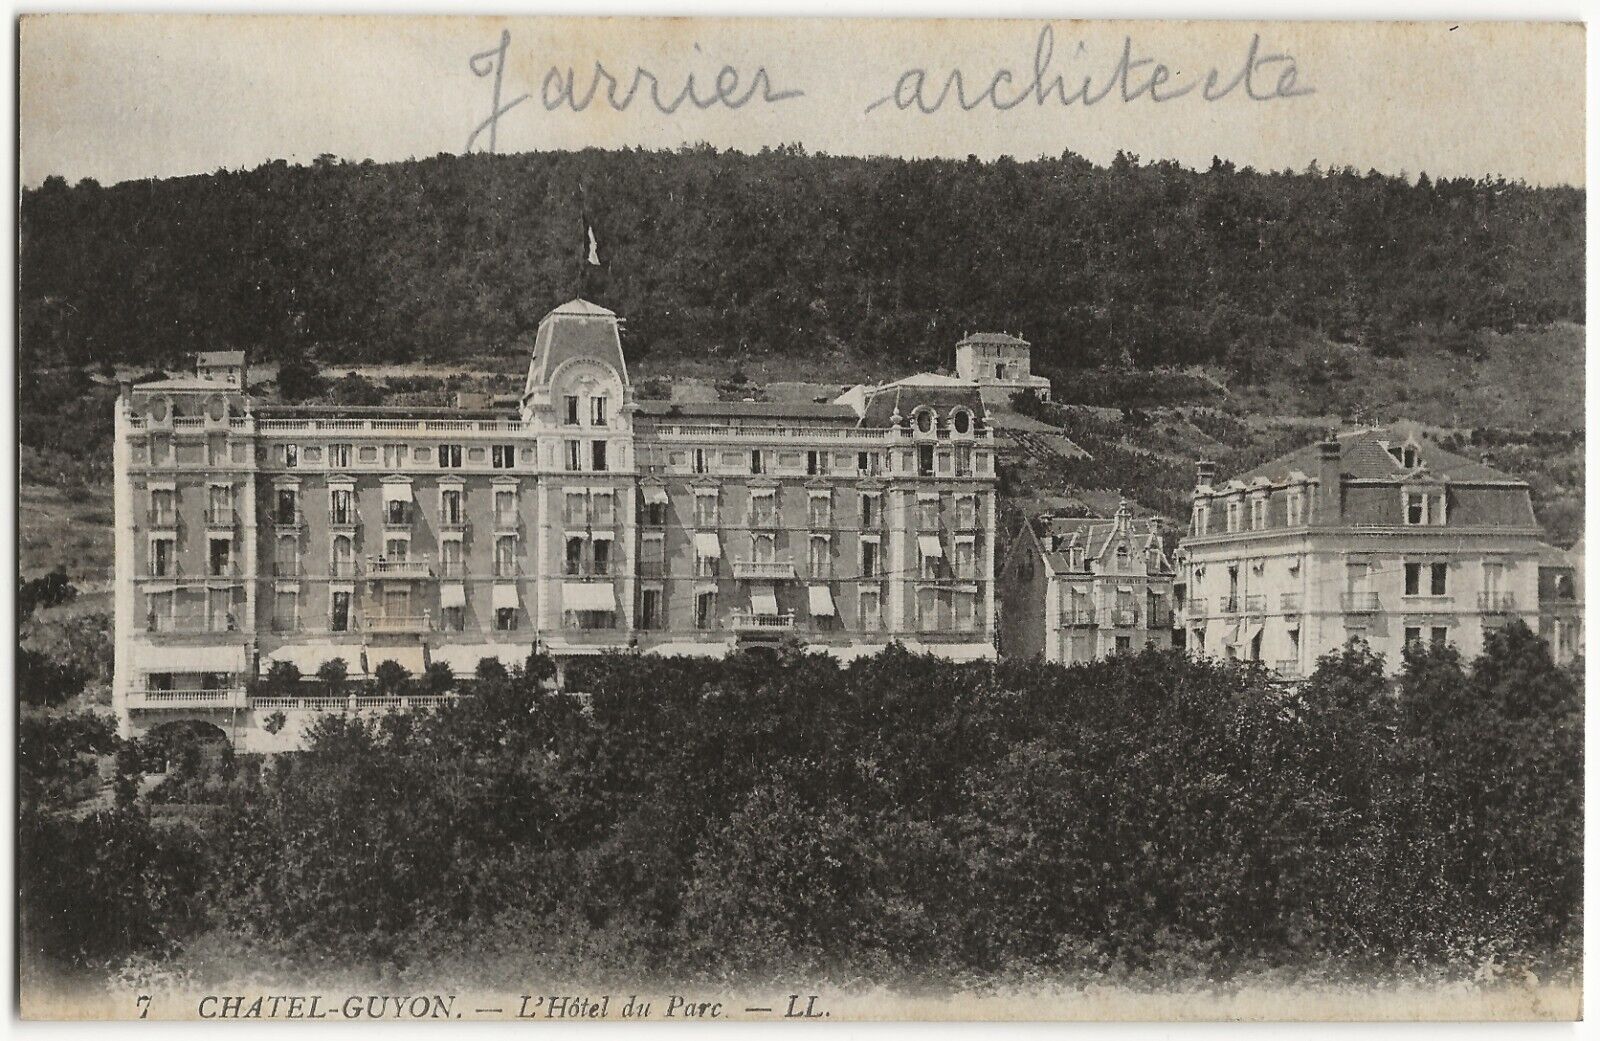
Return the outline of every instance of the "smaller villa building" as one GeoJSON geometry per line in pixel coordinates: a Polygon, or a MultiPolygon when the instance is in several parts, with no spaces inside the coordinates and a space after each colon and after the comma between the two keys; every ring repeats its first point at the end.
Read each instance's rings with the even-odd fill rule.
{"type": "Polygon", "coordinates": [[[956,366],[958,379],[977,383],[986,402],[1005,403],[1016,390],[1031,390],[1042,400],[1050,400],[1051,384],[1049,379],[1031,374],[1031,345],[1025,339],[1006,333],[975,333],[967,336],[957,344],[956,366]]]}

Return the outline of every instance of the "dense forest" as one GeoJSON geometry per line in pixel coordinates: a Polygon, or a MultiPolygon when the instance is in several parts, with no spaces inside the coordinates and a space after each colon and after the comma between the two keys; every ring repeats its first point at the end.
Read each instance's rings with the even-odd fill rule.
{"type": "Polygon", "coordinates": [[[1362,645],[1325,657],[1308,683],[1286,688],[1259,665],[1150,651],[1072,667],[1035,662],[953,664],[894,648],[844,667],[826,655],[742,653],[719,660],[610,655],[568,674],[570,694],[549,689],[547,658],[508,673],[496,663],[459,682],[474,694],[432,712],[320,719],[300,754],[208,758],[185,744],[119,743],[100,717],[25,718],[21,736],[20,932],[26,980],[63,972],[94,980],[156,958],[166,979],[212,988],[234,981],[308,983],[319,975],[512,989],[537,980],[787,980],[974,985],[1003,980],[1211,987],[1251,972],[1354,981],[1432,973],[1481,981],[1561,978],[1578,966],[1582,872],[1582,679],[1520,622],[1491,635],[1476,662],[1448,648],[1410,648],[1397,683],[1362,645]],[[86,814],[61,813],[61,798],[115,748],[114,804],[86,814]],[[152,789],[139,776],[164,760],[166,772],[152,789]]]}
{"type": "Polygon", "coordinates": [[[970,329],[1021,330],[1036,344],[1036,368],[1214,363],[1245,374],[1262,369],[1286,343],[1313,338],[1395,351],[1417,336],[1448,345],[1483,331],[1583,319],[1583,191],[1484,179],[1416,180],[1348,169],[1262,172],[1218,160],[1205,172],[1121,154],[1106,168],[1070,153],[1026,162],[812,156],[798,146],[747,154],[699,148],[455,156],[382,164],[323,158],[307,168],[278,161],[253,169],[105,186],[50,178],[21,197],[20,308],[24,370],[54,365],[181,365],[187,351],[241,346],[261,359],[313,356],[324,362],[485,356],[525,340],[547,307],[583,289],[628,318],[633,356],[861,353],[901,368],[949,363],[951,345],[970,329]],[[605,268],[585,287],[580,262],[584,212],[594,224],[605,268]]]}

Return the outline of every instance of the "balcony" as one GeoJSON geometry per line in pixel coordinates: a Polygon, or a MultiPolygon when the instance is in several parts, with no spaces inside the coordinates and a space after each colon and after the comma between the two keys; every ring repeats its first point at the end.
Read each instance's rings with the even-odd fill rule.
{"type": "Polygon", "coordinates": [[[216,689],[154,690],[131,690],[127,692],[126,703],[128,708],[148,710],[213,708],[228,709],[249,707],[247,696],[244,688],[222,688],[216,689]]]}
{"type": "Polygon", "coordinates": [[[350,579],[359,576],[360,572],[359,562],[352,560],[337,560],[330,561],[328,574],[330,578],[337,578],[350,579]]]}
{"type": "Polygon", "coordinates": [[[380,613],[363,618],[361,627],[369,632],[380,633],[417,633],[430,631],[432,627],[430,615],[425,613],[419,615],[405,614],[397,614],[393,615],[380,613]]]}
{"type": "Polygon", "coordinates": [[[272,567],[273,577],[281,579],[296,579],[302,576],[302,566],[296,561],[290,562],[273,562],[272,567]]]}
{"type": "Polygon", "coordinates": [[[232,530],[238,523],[237,513],[232,507],[226,508],[213,508],[205,510],[205,520],[207,528],[232,530]]]}
{"type": "Polygon", "coordinates": [[[1284,614],[1297,614],[1301,612],[1301,594],[1297,592],[1288,592],[1280,595],[1280,612],[1284,614]]]}
{"type": "Polygon", "coordinates": [[[145,514],[146,525],[151,528],[164,529],[175,529],[178,525],[178,518],[175,510],[147,510],[145,514]]]}
{"type": "Polygon", "coordinates": [[[1193,619],[1204,618],[1207,613],[1207,598],[1200,597],[1187,599],[1180,607],[1186,618],[1193,619]]]}
{"type": "Polygon", "coordinates": [[[335,529],[347,529],[356,527],[359,523],[359,513],[354,507],[342,509],[330,509],[328,519],[329,527],[335,529]]]}
{"type": "Polygon", "coordinates": [[[1492,592],[1486,591],[1478,593],[1478,606],[1480,611],[1484,613],[1507,613],[1516,611],[1515,594],[1507,592],[1492,592]]]}
{"type": "Polygon", "coordinates": [[[463,512],[458,511],[441,511],[438,520],[438,530],[445,532],[458,532],[465,531],[468,525],[463,512]]]}
{"type": "Polygon", "coordinates": [[[1380,610],[1379,594],[1372,592],[1348,592],[1341,594],[1341,610],[1346,613],[1372,613],[1380,610]]]}
{"type": "Polygon", "coordinates": [[[765,562],[745,561],[737,561],[733,563],[734,577],[740,580],[774,580],[793,579],[797,576],[793,562],[769,561],[765,562]]]}
{"type": "Polygon", "coordinates": [[[1092,627],[1096,625],[1096,612],[1092,606],[1085,605],[1075,608],[1070,608],[1064,611],[1061,624],[1066,627],[1092,627]]]}
{"type": "MultiPolygon", "coordinates": [[[[500,579],[514,579],[520,577],[521,573],[520,565],[513,561],[498,560],[494,562],[493,577],[500,579]]],[[[564,569],[564,573],[570,576],[578,573],[569,568],[564,569]]]]}
{"type": "Polygon", "coordinates": [[[368,560],[366,567],[366,575],[372,579],[398,579],[431,577],[433,573],[430,563],[424,560],[388,560],[381,558],[368,560]]]}
{"type": "Polygon", "coordinates": [[[224,561],[214,561],[209,562],[206,573],[206,578],[231,579],[239,577],[240,573],[239,565],[232,560],[224,561]]]}
{"type": "Polygon", "coordinates": [[[383,525],[385,529],[398,531],[410,529],[413,517],[411,509],[396,509],[392,506],[385,511],[383,517],[383,525]]]}
{"type": "Polygon", "coordinates": [[[1114,608],[1110,611],[1111,625],[1116,628],[1131,628],[1137,626],[1137,610],[1132,608],[1114,608]]]}
{"type": "Polygon", "coordinates": [[[278,529],[298,529],[304,526],[304,514],[299,510],[278,510],[273,512],[272,522],[278,529]]]}
{"type": "Polygon", "coordinates": [[[1266,599],[1264,595],[1250,595],[1243,598],[1244,603],[1243,606],[1245,614],[1265,614],[1265,603],[1266,599]]]}
{"type": "Polygon", "coordinates": [[[446,579],[464,579],[467,575],[467,569],[466,562],[461,560],[441,560],[437,566],[437,576],[446,579]]]}
{"type": "Polygon", "coordinates": [[[779,632],[793,630],[795,623],[795,616],[793,612],[774,614],[763,614],[741,611],[732,614],[731,627],[735,632],[779,632]]]}

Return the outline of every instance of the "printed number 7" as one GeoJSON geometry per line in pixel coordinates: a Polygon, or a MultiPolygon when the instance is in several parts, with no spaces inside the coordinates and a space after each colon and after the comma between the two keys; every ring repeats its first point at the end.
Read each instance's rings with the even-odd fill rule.
{"type": "Polygon", "coordinates": [[[139,995],[136,999],[136,1003],[140,1008],[141,1012],[139,1018],[142,1020],[147,1018],[151,996],[149,995],[139,995]]]}

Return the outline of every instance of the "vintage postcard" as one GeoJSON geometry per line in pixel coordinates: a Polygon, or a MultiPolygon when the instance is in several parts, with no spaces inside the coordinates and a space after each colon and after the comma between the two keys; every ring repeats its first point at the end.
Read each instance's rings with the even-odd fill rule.
{"type": "Polygon", "coordinates": [[[1585,403],[1585,27],[1575,24],[31,15],[19,22],[17,780],[20,1014],[29,1019],[580,1022],[1581,1018],[1585,403]]]}

